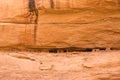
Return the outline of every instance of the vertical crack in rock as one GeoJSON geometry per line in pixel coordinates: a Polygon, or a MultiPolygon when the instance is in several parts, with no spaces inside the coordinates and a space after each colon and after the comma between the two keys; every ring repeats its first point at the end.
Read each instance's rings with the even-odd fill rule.
{"type": "Polygon", "coordinates": [[[53,8],[54,8],[54,1],[52,0],[50,0],[50,7],[53,8]]]}
{"type": "Polygon", "coordinates": [[[120,0],[116,0],[118,1],[118,5],[120,8],[120,0]]]}
{"type": "Polygon", "coordinates": [[[34,27],[34,44],[36,45],[37,33],[38,20],[38,10],[36,10],[36,17],[34,27]]]}
{"type": "Polygon", "coordinates": [[[29,5],[28,3],[29,9],[29,13],[28,17],[30,18],[30,23],[32,23],[32,19],[34,15],[35,16],[34,25],[34,37],[33,35],[34,41],[34,45],[36,45],[36,41],[37,33],[38,19],[38,8],[37,10],[35,0],[29,0],[29,5]]]}

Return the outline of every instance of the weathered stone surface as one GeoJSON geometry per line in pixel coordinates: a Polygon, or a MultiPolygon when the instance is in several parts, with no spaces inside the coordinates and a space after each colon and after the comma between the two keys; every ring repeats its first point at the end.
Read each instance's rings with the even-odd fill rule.
{"type": "Polygon", "coordinates": [[[20,44],[24,45],[30,43],[28,44],[33,44],[32,40],[33,38],[32,39],[33,30],[32,32],[33,28],[33,27],[29,25],[15,24],[5,23],[7,24],[3,23],[3,25],[1,22],[0,27],[0,38],[1,36],[0,43],[1,44],[0,47],[4,46],[2,47],[6,46],[13,45],[22,45],[20,44]]]}
{"type": "MultiPolygon", "coordinates": [[[[75,8],[84,8],[89,7],[87,8],[95,7],[93,8],[97,7],[101,7],[99,6],[106,8],[115,8],[119,7],[120,3],[120,1],[118,0],[53,0],[54,4],[54,8],[62,9],[75,8]]],[[[1,1],[0,4],[0,10],[1,12],[0,17],[9,17],[7,18],[11,17],[9,18],[16,16],[26,13],[28,9],[28,0],[17,0],[19,1],[13,0],[4,0],[6,1],[1,1]]],[[[36,0],[36,7],[38,8],[42,6],[42,7],[46,8],[46,9],[51,7],[51,5],[50,0],[36,0]]]]}
{"type": "Polygon", "coordinates": [[[33,53],[27,52],[0,52],[0,80],[32,80],[30,79],[35,80],[72,80],[120,80],[120,55],[119,53],[120,51],[113,51],[109,52],[94,52],[79,54],[67,54],[67,55],[63,53],[59,54],[40,53],[36,52],[31,52],[33,53]],[[34,59],[34,61],[30,60],[33,59],[34,59]],[[30,58],[25,58],[28,57],[30,58]],[[7,55],[8,54],[10,55],[7,55]]]}

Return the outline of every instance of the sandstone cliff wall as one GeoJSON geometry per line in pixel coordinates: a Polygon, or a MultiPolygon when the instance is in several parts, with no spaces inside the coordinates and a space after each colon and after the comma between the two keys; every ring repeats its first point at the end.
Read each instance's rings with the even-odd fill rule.
{"type": "Polygon", "coordinates": [[[0,18],[3,17],[13,17],[17,15],[24,14],[25,11],[26,13],[27,7],[28,5],[26,4],[28,4],[27,1],[28,0],[7,0],[3,1],[1,0],[0,3],[0,10],[1,14],[0,12],[0,18]]]}
{"type": "MultiPolygon", "coordinates": [[[[119,45],[120,37],[120,14],[119,10],[114,10],[119,8],[119,1],[117,0],[66,0],[54,0],[54,9],[51,9],[51,5],[49,1],[50,0],[46,0],[40,1],[41,0],[36,0],[36,4],[37,8],[44,7],[45,12],[41,14],[41,10],[39,10],[39,15],[37,33],[36,38],[37,42],[37,46],[42,47],[66,47],[70,46],[87,48],[104,47],[109,47],[120,48],[120,43],[119,45]],[[61,9],[60,11],[55,9],[61,9]],[[74,8],[79,8],[77,9],[74,8]]],[[[28,12],[28,0],[6,0],[0,2],[0,12],[1,10],[0,17],[0,47],[9,46],[29,45],[34,46],[34,24],[25,23],[28,22],[30,18],[28,16],[26,19],[26,15],[30,12],[28,12]]]]}
{"type": "MultiPolygon", "coordinates": [[[[113,9],[118,9],[120,6],[120,1],[118,0],[53,0],[53,4],[52,4],[51,3],[50,0],[36,0],[36,5],[39,10],[39,8],[41,9],[41,7],[45,7],[43,8],[42,9],[46,8],[44,9],[50,9],[51,7],[52,6],[50,5],[54,5],[54,9],[65,9],[80,8],[97,8],[99,9],[100,7],[105,8],[111,9],[115,8],[113,9]]],[[[0,5],[0,11],[1,11],[0,15],[0,19],[5,18],[3,17],[8,18],[14,17],[16,16],[27,13],[28,11],[28,0],[16,0],[18,1],[14,0],[7,0],[3,1],[1,0],[0,5]]]]}

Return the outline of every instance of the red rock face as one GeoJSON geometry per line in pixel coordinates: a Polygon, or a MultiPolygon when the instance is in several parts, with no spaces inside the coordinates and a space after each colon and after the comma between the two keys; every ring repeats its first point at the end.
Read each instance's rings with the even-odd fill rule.
{"type": "Polygon", "coordinates": [[[112,9],[119,8],[119,4],[120,6],[119,1],[120,0],[91,0],[93,1],[88,1],[88,4],[94,7],[98,7],[112,9]]]}
{"type": "MultiPolygon", "coordinates": [[[[114,8],[114,9],[119,7],[120,3],[120,1],[118,0],[91,0],[93,1],[87,0],[50,0],[52,1],[48,0],[36,0],[36,5],[38,9],[42,9],[40,8],[45,9],[43,8],[48,9],[50,9],[53,4],[53,8],[56,9],[65,9],[80,8],[94,8],[98,7],[98,8],[102,7],[103,8],[107,8],[111,9],[114,8]]],[[[0,17],[4,17],[2,16],[7,17],[5,16],[11,17],[22,14],[26,13],[28,9],[28,2],[29,4],[28,0],[17,0],[19,1],[13,0],[7,0],[5,1],[1,1],[0,5],[0,9],[1,13],[0,12],[0,17]]]]}

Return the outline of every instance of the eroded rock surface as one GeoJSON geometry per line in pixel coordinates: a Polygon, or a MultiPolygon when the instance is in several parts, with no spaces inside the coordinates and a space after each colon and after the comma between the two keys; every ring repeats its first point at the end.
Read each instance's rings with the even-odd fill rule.
{"type": "Polygon", "coordinates": [[[100,52],[75,54],[70,53],[66,54],[62,53],[58,54],[38,53],[22,52],[1,52],[0,55],[0,79],[3,80],[22,80],[20,79],[25,80],[31,79],[36,80],[67,80],[65,79],[72,80],[119,80],[120,78],[120,56],[119,51],[114,51],[110,52],[100,52]]]}

